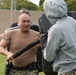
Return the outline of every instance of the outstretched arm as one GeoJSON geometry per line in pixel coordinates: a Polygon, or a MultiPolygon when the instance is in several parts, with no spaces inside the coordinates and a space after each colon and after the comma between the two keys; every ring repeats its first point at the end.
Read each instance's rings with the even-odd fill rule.
{"type": "Polygon", "coordinates": [[[12,60],[13,59],[12,55],[13,57],[13,54],[5,49],[7,46],[7,44],[5,40],[3,38],[0,42],[0,54],[7,56],[7,60],[12,60]]]}

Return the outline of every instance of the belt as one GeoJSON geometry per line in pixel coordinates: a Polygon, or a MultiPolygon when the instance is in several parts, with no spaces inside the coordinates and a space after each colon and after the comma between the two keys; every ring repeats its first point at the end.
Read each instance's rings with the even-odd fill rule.
{"type": "Polygon", "coordinates": [[[37,70],[37,68],[36,64],[37,66],[36,62],[34,62],[24,67],[17,67],[13,66],[12,69],[17,70],[37,70]]]}

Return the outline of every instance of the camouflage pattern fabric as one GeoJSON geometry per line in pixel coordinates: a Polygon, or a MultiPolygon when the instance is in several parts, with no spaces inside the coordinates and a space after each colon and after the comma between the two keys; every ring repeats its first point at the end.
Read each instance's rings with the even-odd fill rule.
{"type": "Polygon", "coordinates": [[[62,74],[57,74],[60,75],[76,75],[76,71],[72,71],[62,74]]]}
{"type": "Polygon", "coordinates": [[[11,70],[9,74],[10,75],[38,75],[38,70],[28,71],[30,70],[11,70]]]}

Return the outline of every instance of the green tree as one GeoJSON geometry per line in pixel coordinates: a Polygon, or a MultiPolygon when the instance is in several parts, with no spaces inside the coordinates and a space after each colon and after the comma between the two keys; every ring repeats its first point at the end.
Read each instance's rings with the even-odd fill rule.
{"type": "Polygon", "coordinates": [[[38,11],[43,11],[43,4],[39,6],[38,11]]]}
{"type": "MultiPolygon", "coordinates": [[[[33,3],[26,0],[16,0],[16,9],[18,10],[24,7],[30,10],[37,10],[38,8],[38,6],[34,4],[33,3]]],[[[0,9],[11,9],[11,0],[2,0],[3,5],[0,5],[0,9]]]]}
{"type": "Polygon", "coordinates": [[[24,7],[30,10],[37,10],[38,8],[39,7],[31,2],[29,2],[26,0],[21,1],[23,0],[17,0],[17,8],[16,6],[17,10],[18,10],[24,7]]]}
{"type": "Polygon", "coordinates": [[[67,4],[68,10],[69,11],[76,11],[76,0],[65,0],[67,4]]]}
{"type": "MultiPolygon", "coordinates": [[[[68,8],[68,11],[76,11],[76,0],[65,0],[68,8]]],[[[39,6],[38,10],[43,10],[43,4],[44,0],[40,0],[39,6]]]]}
{"type": "Polygon", "coordinates": [[[43,5],[44,0],[40,0],[39,5],[39,6],[43,5]]]}
{"type": "Polygon", "coordinates": [[[44,0],[40,0],[39,5],[38,11],[39,9],[39,11],[43,11],[43,4],[44,0]]]}
{"type": "Polygon", "coordinates": [[[11,1],[10,3],[11,0],[1,0],[0,7],[0,9],[10,9],[11,5],[11,1]],[[2,6],[1,4],[2,2],[2,6]]]}

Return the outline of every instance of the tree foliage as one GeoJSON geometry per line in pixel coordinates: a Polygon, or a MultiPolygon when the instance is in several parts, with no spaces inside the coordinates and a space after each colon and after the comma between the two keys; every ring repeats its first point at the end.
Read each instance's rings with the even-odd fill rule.
{"type": "Polygon", "coordinates": [[[43,4],[44,0],[40,0],[39,5],[38,11],[43,11],[43,4]]]}
{"type": "Polygon", "coordinates": [[[0,5],[0,9],[10,9],[11,5],[11,1],[10,3],[11,0],[1,0],[0,5]]]}
{"type": "MultiPolygon", "coordinates": [[[[37,10],[38,8],[38,6],[34,4],[33,3],[26,0],[16,0],[16,9],[18,10],[24,7],[30,10],[37,10]]],[[[1,4],[2,2],[3,4],[4,5],[0,5],[0,9],[11,9],[11,0],[2,0],[1,4]]]]}
{"type": "MultiPolygon", "coordinates": [[[[40,0],[39,5],[39,7],[31,2],[27,0],[16,0],[16,9],[18,10],[24,7],[30,10],[34,10],[37,11],[35,10],[43,11],[43,4],[44,0],[40,0]]],[[[75,5],[76,1],[76,0],[65,0],[67,4],[68,10],[69,11],[76,11],[76,3],[75,5]]],[[[0,9],[11,9],[11,0],[1,0],[0,5],[0,9]]]]}
{"type": "Polygon", "coordinates": [[[40,0],[39,5],[40,6],[42,6],[44,1],[45,0],[40,0]]]}
{"type": "Polygon", "coordinates": [[[20,0],[17,0],[17,8],[16,6],[17,10],[18,10],[24,7],[25,8],[29,9],[30,10],[37,10],[38,6],[32,3],[33,2],[28,2],[27,0],[21,1],[23,0],[18,1],[20,0]]]}
{"type": "MultiPolygon", "coordinates": [[[[68,11],[76,11],[76,0],[65,0],[65,1],[67,5],[68,11]]],[[[39,10],[43,10],[43,4],[44,0],[40,0],[39,7],[38,11],[39,10]]]]}
{"type": "Polygon", "coordinates": [[[67,4],[68,10],[69,11],[76,11],[76,0],[65,0],[67,4]]]}

